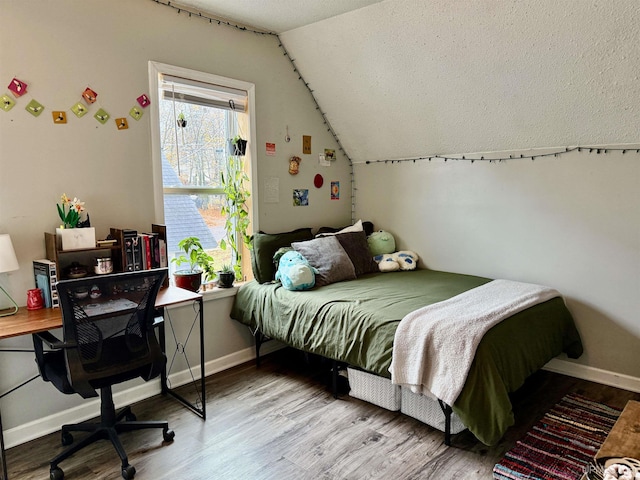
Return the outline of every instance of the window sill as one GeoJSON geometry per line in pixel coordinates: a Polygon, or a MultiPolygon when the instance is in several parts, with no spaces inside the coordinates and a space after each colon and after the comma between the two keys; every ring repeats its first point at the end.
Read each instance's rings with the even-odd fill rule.
{"type": "Polygon", "coordinates": [[[235,296],[237,291],[244,282],[235,282],[233,286],[229,288],[214,287],[208,290],[199,292],[203,295],[203,301],[215,300],[223,298],[235,296]]]}

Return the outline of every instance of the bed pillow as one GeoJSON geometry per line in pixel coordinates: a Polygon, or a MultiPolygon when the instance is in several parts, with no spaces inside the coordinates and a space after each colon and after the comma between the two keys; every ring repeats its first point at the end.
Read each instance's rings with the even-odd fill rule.
{"type": "Polygon", "coordinates": [[[355,272],[357,277],[369,273],[378,272],[379,268],[370,251],[368,244],[366,235],[364,231],[355,231],[357,232],[339,233],[334,235],[346,252],[354,266],[355,272]]]}
{"type": "Polygon", "coordinates": [[[338,240],[335,236],[329,236],[327,237],[320,237],[303,242],[293,242],[291,245],[293,249],[302,254],[318,272],[315,279],[317,287],[345,280],[355,279],[356,275],[354,266],[346,252],[338,240]]]}
{"type": "Polygon", "coordinates": [[[363,221],[359,220],[356,224],[338,228],[332,227],[321,227],[318,231],[316,236],[321,236],[340,233],[346,233],[352,231],[358,231],[363,230],[367,236],[373,233],[373,223],[368,221],[363,221]]]}
{"type": "Polygon", "coordinates": [[[252,237],[252,248],[251,253],[253,276],[258,283],[267,283],[273,281],[275,277],[275,266],[273,262],[274,255],[279,248],[290,246],[292,242],[308,240],[313,238],[311,228],[300,228],[293,231],[273,234],[269,234],[262,232],[255,233],[252,237]]]}

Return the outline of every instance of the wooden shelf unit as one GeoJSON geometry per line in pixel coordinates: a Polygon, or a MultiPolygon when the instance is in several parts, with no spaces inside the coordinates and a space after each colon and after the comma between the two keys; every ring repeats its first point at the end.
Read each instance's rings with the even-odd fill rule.
{"type": "MultiPolygon", "coordinates": [[[[123,272],[125,263],[125,256],[122,229],[110,228],[111,236],[118,242],[112,245],[70,250],[62,250],[59,245],[57,240],[56,233],[44,232],[46,256],[48,260],[55,262],[57,269],[59,279],[67,278],[67,269],[73,262],[77,262],[84,266],[88,267],[88,275],[93,275],[93,262],[95,258],[110,257],[113,263],[113,269],[114,273],[123,272]]],[[[158,234],[160,238],[166,241],[166,225],[152,224],[152,232],[158,234]]]]}

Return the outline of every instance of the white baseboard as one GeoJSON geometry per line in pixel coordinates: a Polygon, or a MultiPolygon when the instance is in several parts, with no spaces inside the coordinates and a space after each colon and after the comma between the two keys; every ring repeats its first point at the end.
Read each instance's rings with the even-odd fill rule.
{"type": "Polygon", "coordinates": [[[544,370],[562,374],[622,389],[633,392],[640,393],[640,378],[608,371],[556,358],[554,358],[543,367],[544,370]]]}
{"type": "MultiPolygon", "coordinates": [[[[100,408],[100,400],[97,398],[93,400],[84,402],[80,405],[27,423],[4,431],[5,448],[10,448],[60,430],[61,425],[65,424],[82,422],[99,416],[100,408]]],[[[154,380],[140,385],[135,386],[114,394],[114,403],[118,409],[161,393],[160,380],[154,380]]],[[[253,346],[228,355],[205,363],[205,377],[255,359],[255,350],[253,346]]],[[[169,375],[170,386],[174,388],[192,381],[192,377],[188,370],[169,375]]],[[[285,346],[278,342],[270,342],[261,346],[261,355],[268,354],[285,346]]],[[[193,367],[194,378],[199,379],[199,365],[193,367]]]]}

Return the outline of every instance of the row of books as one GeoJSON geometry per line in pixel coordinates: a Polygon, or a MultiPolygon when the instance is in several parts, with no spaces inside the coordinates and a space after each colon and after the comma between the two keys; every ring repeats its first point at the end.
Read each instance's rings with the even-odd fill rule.
{"type": "Polygon", "coordinates": [[[123,267],[124,271],[132,271],[145,270],[155,268],[163,268],[168,266],[166,242],[158,233],[138,233],[134,230],[125,229],[123,233],[124,257],[123,256],[124,263],[123,267]]]}

